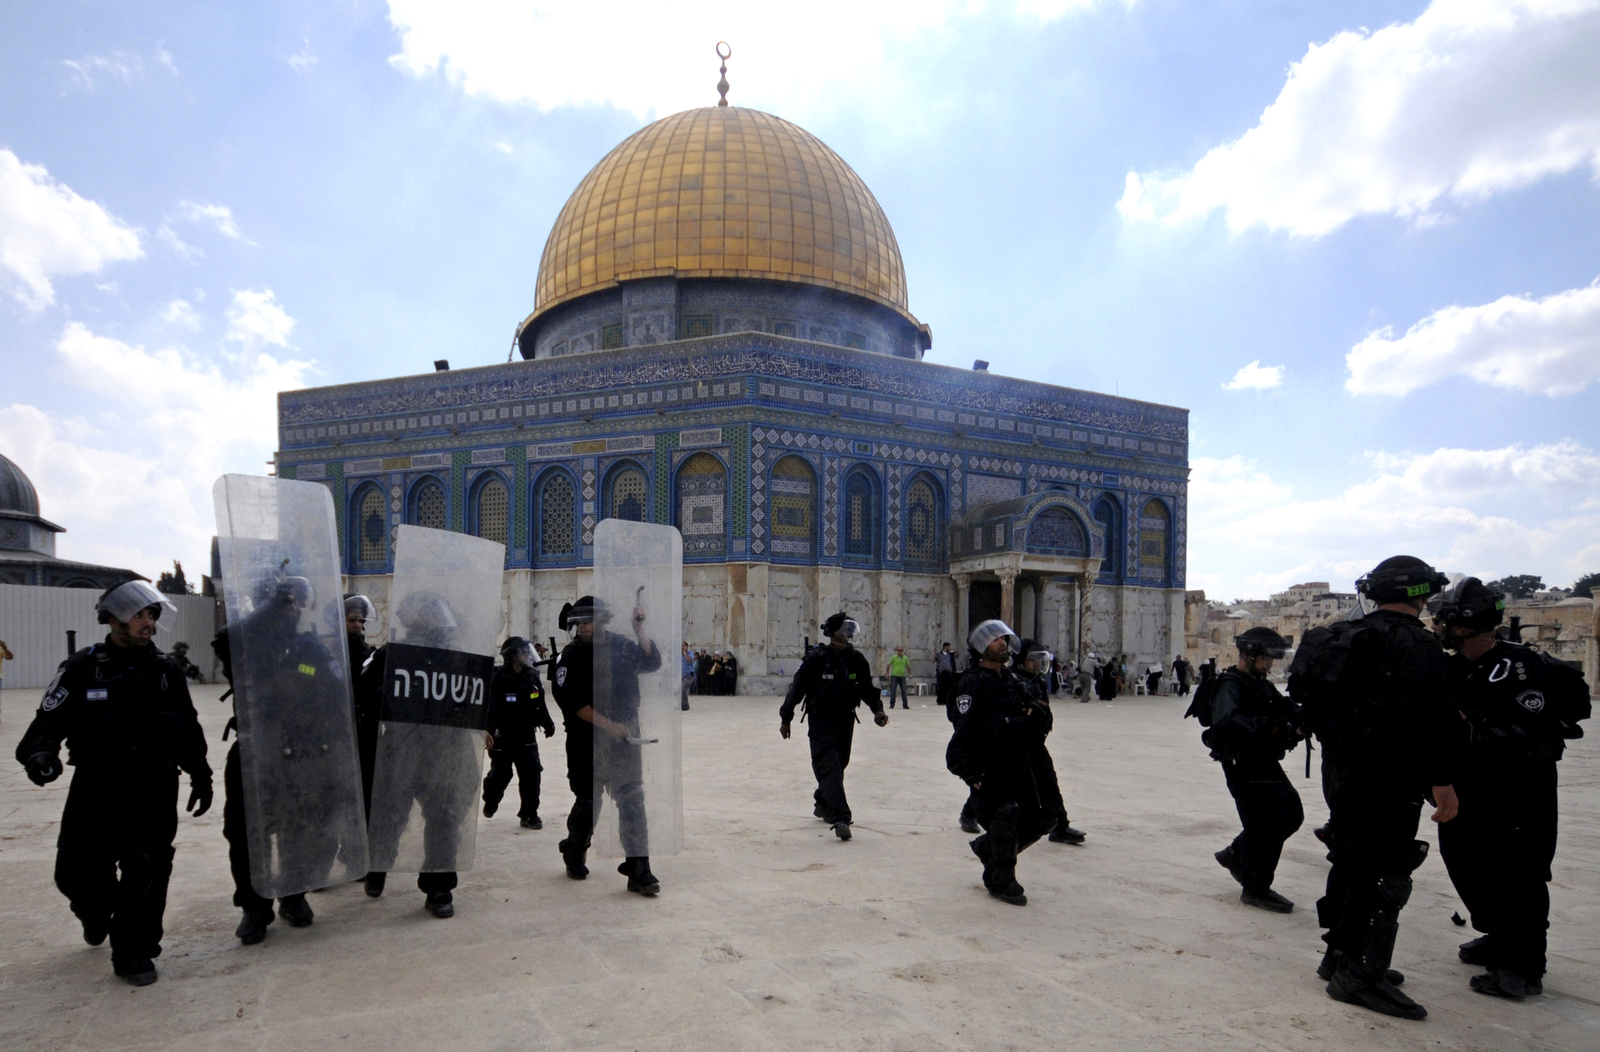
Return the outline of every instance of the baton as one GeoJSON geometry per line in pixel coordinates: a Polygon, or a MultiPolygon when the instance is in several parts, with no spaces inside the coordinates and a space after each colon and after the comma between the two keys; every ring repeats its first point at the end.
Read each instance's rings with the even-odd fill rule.
{"type": "Polygon", "coordinates": [[[640,736],[628,736],[625,740],[627,744],[634,746],[640,746],[646,744],[652,744],[659,743],[660,738],[644,738],[640,736]]]}

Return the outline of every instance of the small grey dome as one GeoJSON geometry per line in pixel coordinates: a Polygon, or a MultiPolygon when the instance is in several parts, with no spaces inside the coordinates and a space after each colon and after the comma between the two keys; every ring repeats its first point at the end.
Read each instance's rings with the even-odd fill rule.
{"type": "Polygon", "coordinates": [[[0,455],[0,512],[15,512],[31,516],[39,516],[39,505],[36,491],[31,481],[19,467],[3,455],[0,455]]]}

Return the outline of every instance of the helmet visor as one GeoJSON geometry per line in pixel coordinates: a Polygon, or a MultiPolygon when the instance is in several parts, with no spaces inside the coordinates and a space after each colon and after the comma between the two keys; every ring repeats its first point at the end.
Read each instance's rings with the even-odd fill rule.
{"type": "Polygon", "coordinates": [[[99,608],[120,622],[127,623],[135,615],[152,605],[156,608],[155,616],[158,623],[163,608],[176,609],[169,599],[146,581],[135,580],[126,582],[109,592],[98,604],[99,608]]]}

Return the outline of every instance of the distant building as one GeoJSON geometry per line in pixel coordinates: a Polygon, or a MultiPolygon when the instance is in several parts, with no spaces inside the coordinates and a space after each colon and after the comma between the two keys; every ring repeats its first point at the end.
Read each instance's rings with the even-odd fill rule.
{"type": "Polygon", "coordinates": [[[64,560],[56,556],[56,535],[65,532],[65,528],[41,517],[37,493],[30,479],[14,462],[0,454],[0,584],[85,588],[103,590],[128,580],[144,578],[130,570],[64,560]]]}

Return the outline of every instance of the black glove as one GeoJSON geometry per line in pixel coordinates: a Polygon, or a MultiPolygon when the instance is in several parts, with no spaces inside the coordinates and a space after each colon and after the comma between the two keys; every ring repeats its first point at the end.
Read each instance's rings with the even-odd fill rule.
{"type": "Polygon", "coordinates": [[[63,771],[58,756],[47,752],[39,752],[30,756],[24,765],[27,776],[35,785],[43,786],[57,779],[63,771]]]}
{"type": "Polygon", "coordinates": [[[211,780],[199,781],[192,780],[190,794],[185,810],[197,818],[208,812],[212,804],[214,795],[213,786],[211,780]]]}

